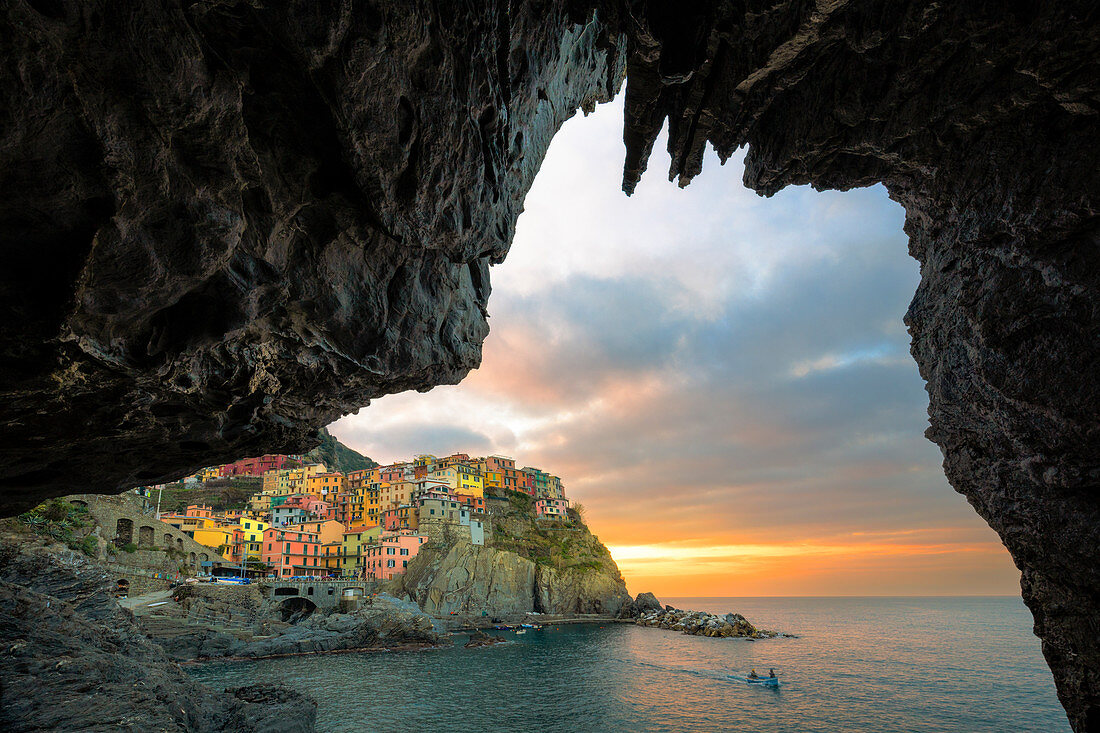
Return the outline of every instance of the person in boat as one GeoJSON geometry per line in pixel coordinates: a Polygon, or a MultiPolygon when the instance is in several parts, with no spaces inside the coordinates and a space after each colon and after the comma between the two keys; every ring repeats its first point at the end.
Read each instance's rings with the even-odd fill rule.
{"type": "Polygon", "coordinates": [[[759,677],[754,668],[750,671],[749,678],[752,679],[758,679],[759,677]]]}
{"type": "Polygon", "coordinates": [[[769,672],[769,678],[773,678],[772,679],[776,678],[776,673],[775,675],[774,669],[770,669],[769,672]]]}

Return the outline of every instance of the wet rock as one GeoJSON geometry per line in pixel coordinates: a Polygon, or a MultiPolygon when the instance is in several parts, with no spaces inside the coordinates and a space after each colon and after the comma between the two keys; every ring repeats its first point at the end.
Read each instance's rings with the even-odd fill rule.
{"type": "Polygon", "coordinates": [[[657,608],[642,613],[634,620],[637,625],[683,632],[683,634],[727,638],[735,637],[756,639],[790,635],[756,628],[741,615],[732,613],[721,616],[700,611],[685,611],[674,609],[669,605],[663,609],[657,608]]]}

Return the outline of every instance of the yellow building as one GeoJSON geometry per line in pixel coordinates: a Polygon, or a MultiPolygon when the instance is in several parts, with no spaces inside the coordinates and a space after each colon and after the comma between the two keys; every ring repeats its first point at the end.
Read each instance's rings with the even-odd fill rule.
{"type": "Polygon", "coordinates": [[[212,466],[204,468],[192,475],[200,481],[204,482],[210,479],[220,477],[220,473],[222,466],[218,465],[219,466],[212,466]]]}
{"type": "Polygon", "coordinates": [[[481,475],[475,467],[465,464],[459,463],[440,469],[429,474],[429,478],[445,481],[453,493],[478,497],[484,497],[484,483],[481,475]]]}
{"type": "Polygon", "coordinates": [[[225,560],[234,560],[234,538],[236,527],[216,527],[195,529],[193,537],[195,541],[207,547],[214,548],[225,560]]]}
{"type": "Polygon", "coordinates": [[[306,476],[304,493],[311,495],[321,500],[335,504],[335,496],[347,490],[348,480],[344,474],[336,472],[325,472],[306,476]]]}
{"type": "Polygon", "coordinates": [[[329,572],[328,574],[340,574],[343,555],[343,539],[322,545],[321,550],[321,558],[322,566],[326,568],[329,572]]]}
{"type": "Polygon", "coordinates": [[[381,532],[381,527],[377,525],[368,525],[347,528],[343,533],[340,567],[341,574],[348,575],[356,575],[361,573],[363,562],[365,546],[378,542],[381,532]]]}
{"type": "Polygon", "coordinates": [[[270,527],[270,523],[250,518],[245,518],[239,523],[242,533],[243,554],[246,559],[254,558],[258,560],[262,551],[263,537],[264,531],[270,527]]]}
{"type": "Polygon", "coordinates": [[[503,489],[504,483],[504,475],[503,471],[489,470],[483,468],[481,469],[483,480],[483,488],[488,489],[492,488],[503,489]]]}

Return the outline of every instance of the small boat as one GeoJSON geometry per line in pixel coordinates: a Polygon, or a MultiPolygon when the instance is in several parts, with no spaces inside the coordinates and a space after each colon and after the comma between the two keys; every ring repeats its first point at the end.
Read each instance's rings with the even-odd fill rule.
{"type": "Polygon", "coordinates": [[[746,677],[746,682],[750,684],[758,684],[770,687],[778,687],[779,681],[777,677],[746,677]]]}
{"type": "Polygon", "coordinates": [[[515,630],[516,635],[522,634],[526,634],[527,630],[523,628],[520,628],[515,630]]]}

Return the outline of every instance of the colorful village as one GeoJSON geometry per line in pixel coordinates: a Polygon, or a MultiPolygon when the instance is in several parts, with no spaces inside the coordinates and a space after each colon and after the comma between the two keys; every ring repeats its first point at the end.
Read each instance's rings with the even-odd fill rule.
{"type": "MultiPolygon", "coordinates": [[[[564,519],[569,505],[560,478],[534,467],[516,468],[514,459],[497,455],[475,458],[459,453],[444,457],[420,454],[412,461],[347,472],[329,471],[325,465],[289,455],[266,455],[204,469],[184,480],[184,485],[236,477],[262,477],[262,489],[250,497],[247,508],[216,513],[208,505],[192,504],[183,512],[161,513],[157,504],[157,518],[192,537],[197,543],[212,548],[227,562],[207,563],[219,573],[245,578],[297,578],[330,577],[388,580],[403,572],[425,542],[459,536],[478,546],[484,544],[489,522],[486,501],[510,491],[531,495],[537,519],[564,519]]],[[[154,503],[165,486],[151,486],[141,491],[154,503]]]]}

